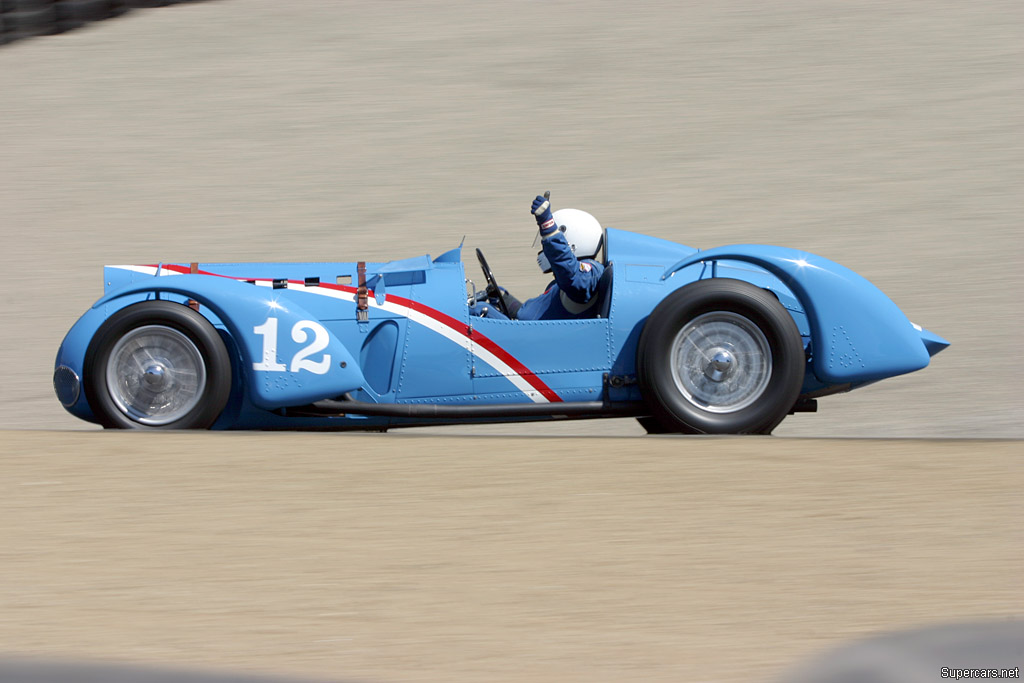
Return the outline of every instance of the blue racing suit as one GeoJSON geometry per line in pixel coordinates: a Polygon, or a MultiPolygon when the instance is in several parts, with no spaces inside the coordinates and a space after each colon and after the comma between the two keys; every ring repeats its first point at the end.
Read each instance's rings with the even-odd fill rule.
{"type": "Polygon", "coordinates": [[[542,294],[523,303],[513,317],[522,320],[535,320],[589,318],[595,318],[600,310],[596,295],[600,279],[604,271],[604,266],[592,259],[577,260],[562,231],[556,230],[551,234],[542,238],[542,249],[550,264],[554,280],[542,294]]]}

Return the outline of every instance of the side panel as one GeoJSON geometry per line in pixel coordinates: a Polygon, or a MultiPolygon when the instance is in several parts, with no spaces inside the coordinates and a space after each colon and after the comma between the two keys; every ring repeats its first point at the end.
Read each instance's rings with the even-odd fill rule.
{"type": "Polygon", "coordinates": [[[893,302],[873,284],[853,271],[822,257],[788,248],[762,245],[735,245],[708,250],[683,259],[666,270],[665,276],[669,281],[701,262],[736,260],[754,264],[772,273],[793,291],[807,312],[813,337],[813,367],[815,375],[824,382],[835,384],[867,382],[910,372],[926,367],[929,361],[929,354],[920,333],[893,302]]]}
{"type": "MultiPolygon", "coordinates": [[[[239,425],[262,424],[247,405],[263,409],[296,405],[352,391],[361,400],[384,402],[453,403],[480,400],[493,402],[582,400],[593,399],[611,362],[606,320],[540,322],[534,334],[510,335],[512,329],[530,332],[530,323],[514,323],[498,342],[471,328],[466,302],[464,268],[460,261],[433,262],[419,258],[385,264],[366,263],[367,309],[357,315],[356,263],[325,263],[199,264],[191,269],[188,265],[108,266],[105,272],[108,294],[96,307],[110,313],[131,298],[144,299],[161,290],[163,298],[196,299],[204,316],[244,342],[240,367],[253,369],[244,376],[247,389],[239,425]],[[295,394],[296,382],[276,382],[290,387],[286,395],[248,397],[250,387],[260,385],[261,373],[278,372],[317,337],[309,326],[296,331],[308,335],[304,343],[292,340],[291,331],[304,319],[322,326],[357,363],[346,361],[348,368],[333,368],[332,373],[354,367],[362,373],[343,384],[332,384],[319,397],[295,394]],[[577,364],[570,367],[564,355],[558,361],[541,350],[545,339],[556,328],[577,364]],[[241,322],[235,309],[256,307],[263,312],[273,305],[274,315],[252,313],[241,322]],[[493,386],[475,387],[473,374],[478,370],[486,374],[493,386]],[[301,320],[284,320],[278,311],[303,311],[301,320]],[[270,352],[264,346],[268,339],[276,343],[270,352]],[[582,336],[575,335],[576,328],[587,328],[582,336]]],[[[323,355],[311,354],[299,360],[322,363],[323,355]]]]}
{"type": "Polygon", "coordinates": [[[396,374],[397,384],[396,400],[404,402],[442,402],[472,394],[471,368],[472,362],[471,345],[469,341],[469,319],[465,293],[465,281],[462,263],[441,265],[428,272],[426,283],[414,285],[405,297],[388,292],[384,306],[407,317],[409,324],[396,374]]]}
{"type": "Polygon", "coordinates": [[[474,361],[473,366],[473,392],[486,402],[508,402],[530,398],[536,400],[545,396],[544,391],[528,384],[532,380],[544,383],[555,395],[547,398],[567,401],[600,399],[603,383],[603,375],[610,371],[612,359],[608,319],[514,321],[480,318],[473,320],[474,361]],[[498,347],[520,362],[510,364],[497,354],[488,355],[487,351],[498,347]]]}
{"type": "Polygon", "coordinates": [[[361,347],[359,357],[359,363],[367,383],[367,387],[379,395],[390,393],[395,372],[395,362],[401,335],[401,327],[393,320],[385,320],[377,325],[368,333],[361,347]]]}
{"type": "Polygon", "coordinates": [[[230,279],[196,275],[182,275],[174,277],[151,278],[111,292],[93,306],[99,308],[121,297],[152,292],[167,292],[195,299],[212,311],[228,329],[241,351],[252,403],[265,409],[302,404],[336,396],[360,387],[365,381],[358,365],[344,345],[309,312],[295,302],[295,294],[230,279]]]}
{"type": "MultiPolygon", "coordinates": [[[[622,385],[609,388],[610,396],[616,400],[637,400],[640,393],[634,383],[636,356],[639,338],[650,312],[671,292],[695,281],[715,277],[725,277],[743,280],[774,293],[796,322],[806,345],[810,339],[810,327],[805,311],[794,294],[779,278],[757,265],[736,261],[705,263],[699,261],[678,270],[672,278],[663,278],[666,268],[686,258],[705,253],[693,248],[638,234],[610,229],[608,233],[609,258],[614,262],[615,273],[610,310],[610,342],[614,359],[611,375],[623,379],[622,385]]],[[[823,385],[808,371],[806,390],[817,389],[823,385]]]]}

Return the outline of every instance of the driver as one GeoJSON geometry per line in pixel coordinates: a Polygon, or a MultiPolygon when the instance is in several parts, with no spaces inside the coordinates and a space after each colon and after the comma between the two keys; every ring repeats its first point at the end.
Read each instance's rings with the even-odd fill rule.
{"type": "MultiPolygon", "coordinates": [[[[590,318],[596,317],[600,310],[597,301],[598,284],[604,271],[604,266],[594,259],[602,246],[603,230],[598,220],[588,213],[574,209],[562,209],[553,213],[547,197],[537,196],[532,204],[531,211],[537,222],[543,249],[538,253],[537,262],[543,273],[552,273],[554,279],[542,294],[521,303],[502,290],[512,318],[523,320],[590,318]]],[[[490,317],[504,317],[492,307],[485,307],[481,314],[490,317]]]]}

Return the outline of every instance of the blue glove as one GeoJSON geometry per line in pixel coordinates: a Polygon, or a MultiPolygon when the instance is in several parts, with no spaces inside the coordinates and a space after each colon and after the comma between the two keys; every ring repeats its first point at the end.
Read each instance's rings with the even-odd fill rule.
{"type": "Polygon", "coordinates": [[[550,208],[550,202],[542,196],[537,196],[533,202],[531,210],[537,221],[541,236],[545,237],[550,235],[557,229],[550,208]]]}

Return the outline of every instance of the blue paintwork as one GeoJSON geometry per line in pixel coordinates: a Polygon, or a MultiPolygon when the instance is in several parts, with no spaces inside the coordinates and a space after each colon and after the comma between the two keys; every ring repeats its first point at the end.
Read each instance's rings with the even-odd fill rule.
{"type": "MultiPolygon", "coordinates": [[[[868,382],[918,370],[927,367],[931,353],[921,333],[884,293],[867,280],[853,271],[822,257],[788,248],[762,245],[737,245],[708,250],[685,258],[667,268],[662,278],[672,278],[683,269],[698,262],[735,260],[757,265],[775,276],[793,292],[806,310],[811,329],[814,374],[823,382],[833,384],[868,382]]],[[[946,342],[928,332],[932,350],[946,342]]]]}
{"type": "MultiPolygon", "coordinates": [[[[369,307],[365,320],[358,319],[355,300],[356,262],[300,263],[199,264],[197,275],[181,264],[164,266],[178,274],[158,275],[120,267],[105,268],[105,295],[69,330],[56,360],[82,376],[86,350],[98,327],[124,306],[157,297],[183,303],[191,299],[223,336],[233,359],[234,386],[229,406],[215,425],[216,429],[289,428],[366,429],[416,422],[378,417],[289,417],[287,409],[348,393],[364,401],[399,403],[478,404],[541,401],[636,401],[642,398],[635,382],[637,344],[648,315],[666,295],[696,280],[718,277],[741,279],[773,292],[795,321],[809,356],[803,393],[819,395],[848,385],[854,387],[921,368],[949,342],[910,323],[894,303],[863,277],[822,257],[776,246],[740,245],[703,251],[649,236],[608,228],[605,239],[606,261],[613,270],[610,297],[602,303],[602,317],[582,320],[512,321],[468,316],[465,276],[459,247],[431,260],[429,255],[366,265],[369,307]],[[313,330],[303,320],[323,328],[327,344],[307,357],[322,373],[294,365],[296,356],[312,342],[313,330]],[[272,318],[277,319],[276,356],[263,358],[266,336],[254,330],[272,318]],[[622,377],[620,386],[607,386],[607,375],[622,377]],[[271,280],[288,281],[286,286],[271,288],[271,280]]],[[[96,421],[83,393],[69,411],[85,420],[96,421]]]]}
{"type": "Polygon", "coordinates": [[[286,370],[274,372],[258,372],[253,366],[263,360],[263,336],[252,333],[254,329],[273,317],[278,320],[278,358],[293,358],[307,340],[308,332],[296,339],[288,332],[301,320],[313,320],[312,315],[296,301],[298,295],[286,289],[272,290],[226,278],[190,274],[159,278],[157,283],[141,282],[133,283],[101,298],[92,308],[99,308],[118,298],[150,291],[170,293],[201,301],[222,321],[241,352],[244,372],[248,381],[249,397],[257,407],[270,409],[310,402],[356,389],[366,382],[360,368],[346,348],[329,331],[325,346],[317,360],[330,368],[325,374],[295,369],[294,364],[282,363],[286,370]]]}

